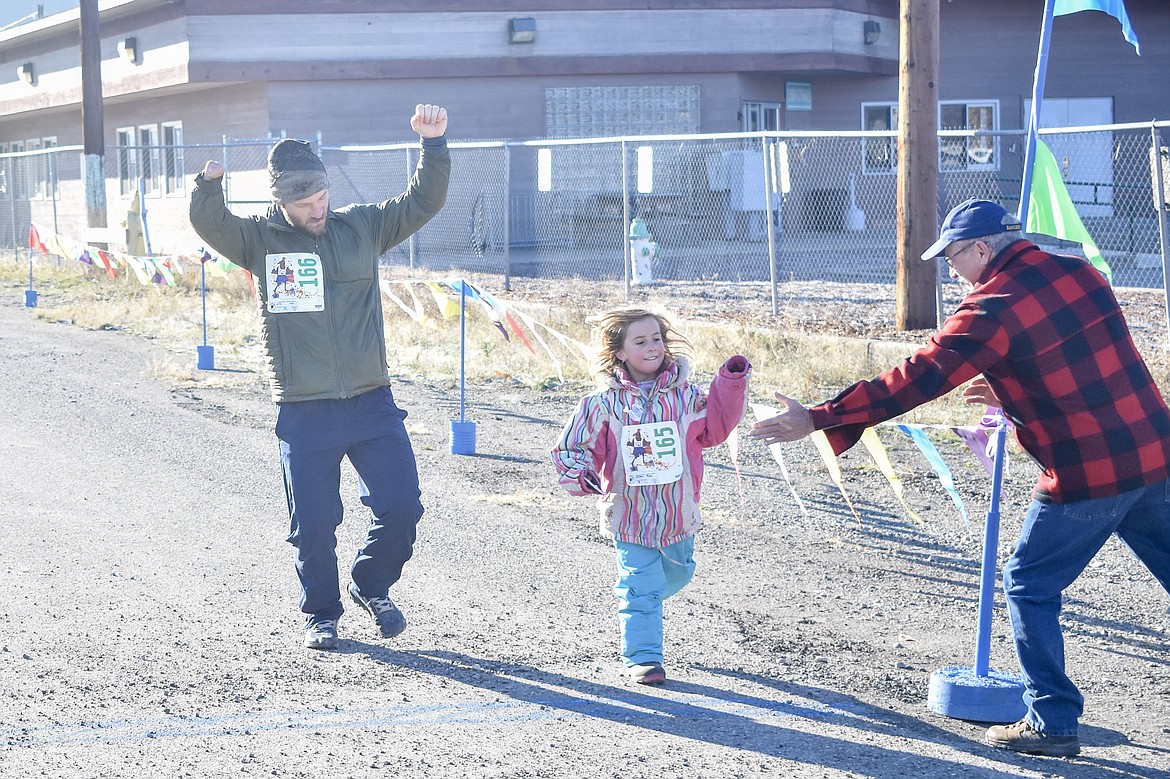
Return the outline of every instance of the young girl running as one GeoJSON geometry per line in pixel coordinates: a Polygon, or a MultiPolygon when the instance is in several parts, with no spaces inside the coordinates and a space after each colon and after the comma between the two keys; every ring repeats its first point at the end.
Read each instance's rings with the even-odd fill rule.
{"type": "Polygon", "coordinates": [[[619,604],[621,655],[628,677],[641,684],[664,683],[662,601],[683,588],[694,576],[694,536],[700,525],[699,496],[704,464],[702,450],[725,441],[741,420],[746,408],[750,364],[743,355],[728,359],[711,383],[709,395],[688,380],[691,366],[684,350],[689,346],[662,314],[639,308],[613,309],[589,320],[594,325],[595,375],[601,388],[581,400],[551,454],[560,482],[572,495],[600,494],[601,530],[615,541],[619,577],[614,588],[619,604]]]}

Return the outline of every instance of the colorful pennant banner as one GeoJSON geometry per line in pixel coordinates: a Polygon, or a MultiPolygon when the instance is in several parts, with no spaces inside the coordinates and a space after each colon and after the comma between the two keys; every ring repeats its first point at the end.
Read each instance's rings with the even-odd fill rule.
{"type": "MultiPolygon", "coordinates": [[[[29,230],[28,247],[41,253],[76,260],[92,267],[104,270],[113,279],[117,279],[119,269],[124,273],[132,273],[140,283],[174,286],[176,274],[183,274],[180,255],[139,256],[90,246],[48,230],[32,222],[29,230]]],[[[197,261],[205,262],[213,274],[226,277],[229,270],[238,267],[223,258],[215,257],[202,249],[188,258],[197,261]]]]}
{"type": "Polygon", "coordinates": [[[432,328],[437,327],[437,322],[429,315],[415,290],[416,285],[424,288],[423,298],[429,293],[441,318],[448,319],[458,315],[462,297],[477,305],[505,340],[510,341],[512,334],[531,354],[538,354],[532,343],[534,339],[554,365],[558,379],[564,378],[561,360],[544,336],[549,336],[580,358],[583,364],[588,364],[590,353],[586,345],[536,319],[530,314],[502,301],[482,288],[464,279],[420,279],[395,281],[382,280],[380,286],[383,294],[414,322],[432,328]],[[412,301],[408,303],[395,291],[400,285],[412,301]],[[527,334],[521,324],[527,327],[527,334]]]}
{"type": "MultiPolygon", "coordinates": [[[[781,443],[769,444],[769,452],[779,465],[783,477],[794,500],[800,509],[803,515],[808,516],[809,512],[795,489],[783,457],[781,443]]],[[[751,404],[752,411],[757,421],[770,418],[777,414],[779,410],[759,404],[751,404]]]]}
{"type": "MultiPolygon", "coordinates": [[[[970,525],[968,512],[955,483],[953,473],[926,431],[931,429],[948,430],[959,437],[989,474],[993,473],[994,441],[991,437],[997,419],[985,414],[980,426],[955,426],[888,423],[869,428],[863,433],[861,441],[887,481],[906,514],[921,526],[925,524],[921,517],[909,507],[904,496],[904,486],[893,466],[887,450],[876,431],[880,427],[892,427],[908,437],[915,445],[939,478],[940,482],[965,522],[970,525]]],[[[821,457],[826,469],[854,516],[860,523],[860,517],[846,491],[840,466],[823,432],[817,430],[809,437],[821,457]]],[[[797,505],[806,516],[809,512],[796,490],[784,460],[780,444],[771,444],[769,448],[797,505]]],[[[779,413],[776,408],[752,403],[752,411],[757,421],[770,418],[779,413]]]]}

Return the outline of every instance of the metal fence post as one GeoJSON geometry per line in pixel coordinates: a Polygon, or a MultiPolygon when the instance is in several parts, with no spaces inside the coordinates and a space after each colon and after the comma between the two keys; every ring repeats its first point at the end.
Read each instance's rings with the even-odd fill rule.
{"type": "Polygon", "coordinates": [[[48,155],[47,167],[48,177],[47,185],[48,189],[47,195],[51,198],[54,232],[60,232],[58,221],[57,196],[58,187],[57,180],[56,152],[50,152],[48,155]]]}
{"type": "Polygon", "coordinates": [[[627,235],[631,221],[629,205],[628,178],[628,164],[627,143],[623,138],[621,145],[622,193],[622,209],[623,219],[620,229],[620,237],[623,248],[623,271],[625,295],[626,302],[630,300],[631,282],[631,259],[629,242],[627,235]]]}
{"type": "Polygon", "coordinates": [[[228,158],[228,138],[225,133],[222,137],[222,162],[224,169],[224,174],[221,179],[225,203],[231,203],[230,184],[231,179],[229,175],[230,169],[228,158]]]}
{"type": "Polygon", "coordinates": [[[1152,159],[1151,174],[1154,179],[1153,186],[1154,204],[1158,217],[1159,232],[1163,274],[1163,291],[1166,302],[1168,330],[1170,330],[1170,285],[1166,281],[1170,276],[1170,260],[1168,248],[1169,242],[1167,220],[1167,194],[1164,187],[1165,173],[1162,168],[1162,145],[1160,135],[1155,124],[1151,124],[1151,155],[1152,159]]]}
{"type": "Polygon", "coordinates": [[[503,146],[504,157],[503,162],[503,198],[504,202],[503,229],[504,275],[504,291],[511,291],[510,254],[511,238],[510,234],[511,224],[511,196],[510,185],[511,181],[510,174],[510,147],[506,142],[503,146]]]}
{"type": "Polygon", "coordinates": [[[778,316],[778,272],[775,231],[772,224],[773,204],[773,193],[771,157],[771,145],[766,135],[761,135],[762,154],[765,215],[764,214],[768,247],[772,316],[778,316]]]}
{"type": "Polygon", "coordinates": [[[7,162],[6,179],[8,183],[7,192],[10,205],[10,209],[12,232],[12,237],[14,253],[19,261],[19,245],[17,234],[16,214],[15,203],[16,196],[15,175],[15,165],[14,158],[8,158],[7,162]]]}

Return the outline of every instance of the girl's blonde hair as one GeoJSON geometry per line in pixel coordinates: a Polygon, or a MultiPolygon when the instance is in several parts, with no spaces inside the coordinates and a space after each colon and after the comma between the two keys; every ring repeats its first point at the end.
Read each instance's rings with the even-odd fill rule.
{"type": "Polygon", "coordinates": [[[641,308],[624,307],[609,310],[585,320],[592,325],[593,374],[596,379],[603,381],[614,376],[621,363],[616,355],[622,350],[630,327],[635,322],[649,318],[656,320],[662,335],[664,350],[663,366],[680,356],[687,356],[690,348],[689,342],[674,329],[669,319],[662,313],[641,308]]]}

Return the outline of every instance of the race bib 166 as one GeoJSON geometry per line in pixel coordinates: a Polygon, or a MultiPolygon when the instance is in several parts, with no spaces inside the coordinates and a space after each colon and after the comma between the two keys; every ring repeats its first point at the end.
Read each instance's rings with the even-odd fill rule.
{"type": "Polygon", "coordinates": [[[272,313],[319,312],[324,310],[324,283],[323,266],[318,255],[310,253],[266,254],[266,270],[267,310],[272,313]]]}

